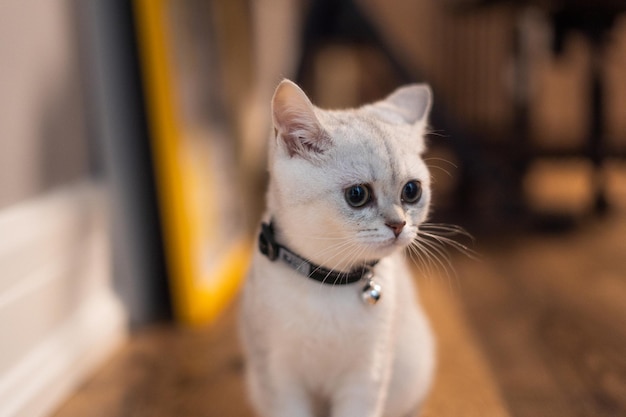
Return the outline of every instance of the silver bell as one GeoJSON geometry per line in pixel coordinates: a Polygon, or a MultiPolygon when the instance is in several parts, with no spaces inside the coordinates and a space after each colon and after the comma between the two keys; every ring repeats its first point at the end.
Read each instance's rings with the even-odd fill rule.
{"type": "Polygon", "coordinates": [[[362,290],[361,297],[362,301],[369,305],[373,305],[377,303],[380,299],[382,292],[382,287],[372,279],[369,279],[365,285],[362,290]]]}

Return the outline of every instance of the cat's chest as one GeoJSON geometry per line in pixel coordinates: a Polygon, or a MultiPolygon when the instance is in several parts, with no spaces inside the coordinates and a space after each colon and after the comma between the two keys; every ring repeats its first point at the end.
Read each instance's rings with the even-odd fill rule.
{"type": "Polygon", "coordinates": [[[353,284],[336,286],[323,284],[305,277],[283,265],[274,263],[270,264],[266,263],[259,273],[259,278],[265,283],[259,291],[264,294],[268,321],[273,323],[273,330],[282,340],[291,340],[295,343],[304,346],[320,344],[332,349],[338,346],[345,346],[347,339],[352,343],[368,343],[373,334],[381,331],[392,322],[396,307],[396,283],[393,277],[393,265],[387,263],[377,266],[375,279],[383,288],[383,296],[377,304],[371,305],[362,301],[361,294],[365,283],[361,281],[353,284]]]}

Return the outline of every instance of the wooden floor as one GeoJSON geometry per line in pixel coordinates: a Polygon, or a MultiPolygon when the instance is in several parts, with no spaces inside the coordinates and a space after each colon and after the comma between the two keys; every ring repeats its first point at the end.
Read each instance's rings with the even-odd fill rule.
{"type": "MultiPolygon", "coordinates": [[[[479,249],[485,259],[477,262],[462,257],[455,260],[458,277],[432,279],[418,278],[421,293],[439,340],[439,366],[437,380],[422,416],[515,416],[526,417],[559,416],[626,416],[626,214],[613,214],[602,220],[595,220],[581,225],[571,232],[551,235],[524,234],[483,243],[479,249]]],[[[232,306],[213,327],[200,330],[183,329],[172,326],[153,327],[136,333],[125,348],[88,382],[56,413],[54,417],[69,417],[252,416],[245,399],[242,379],[243,363],[235,332],[236,306],[232,306]]]]}
{"type": "Polygon", "coordinates": [[[548,236],[521,236],[492,244],[485,249],[487,256],[483,263],[458,262],[463,276],[461,293],[468,317],[494,370],[500,388],[513,415],[523,417],[574,416],[626,416],[626,215],[622,212],[583,225],[572,232],[548,236]]]}
{"type": "MultiPolygon", "coordinates": [[[[199,331],[164,325],[143,330],[134,335],[128,344],[116,357],[88,382],[56,413],[55,417],[168,417],[174,416],[199,417],[253,417],[246,400],[242,376],[244,365],[236,335],[237,302],[213,326],[199,331]]],[[[423,281],[421,296],[429,313],[438,338],[439,368],[432,392],[422,413],[424,417],[432,416],[505,417],[509,416],[493,376],[460,308],[459,301],[442,279],[423,281]]]]}

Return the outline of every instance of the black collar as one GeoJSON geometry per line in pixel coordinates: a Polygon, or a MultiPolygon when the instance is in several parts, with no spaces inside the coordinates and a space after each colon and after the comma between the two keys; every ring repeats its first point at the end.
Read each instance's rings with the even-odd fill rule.
{"type": "Polygon", "coordinates": [[[349,272],[344,272],[334,271],[312,263],[281,245],[275,241],[274,236],[273,223],[262,223],[259,238],[259,250],[272,261],[279,259],[301,274],[324,284],[335,285],[345,285],[355,283],[368,276],[372,276],[372,269],[379,261],[374,261],[353,269],[349,272]]]}

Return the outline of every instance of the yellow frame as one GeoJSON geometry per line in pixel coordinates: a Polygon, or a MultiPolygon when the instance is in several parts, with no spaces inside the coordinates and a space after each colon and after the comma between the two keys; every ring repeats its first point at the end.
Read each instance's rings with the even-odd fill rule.
{"type": "MultiPolygon", "coordinates": [[[[181,139],[185,133],[177,111],[172,72],[168,27],[165,20],[165,0],[134,0],[134,9],[137,28],[139,56],[144,83],[149,126],[161,214],[167,265],[175,317],[184,323],[194,325],[204,324],[213,320],[235,294],[247,269],[251,251],[250,243],[244,236],[228,248],[216,267],[210,271],[211,277],[201,276],[207,272],[200,270],[193,256],[202,248],[201,224],[206,224],[205,214],[194,206],[194,187],[201,179],[191,164],[184,163],[187,156],[181,139]]],[[[208,219],[215,223],[219,219],[208,219]]]]}

